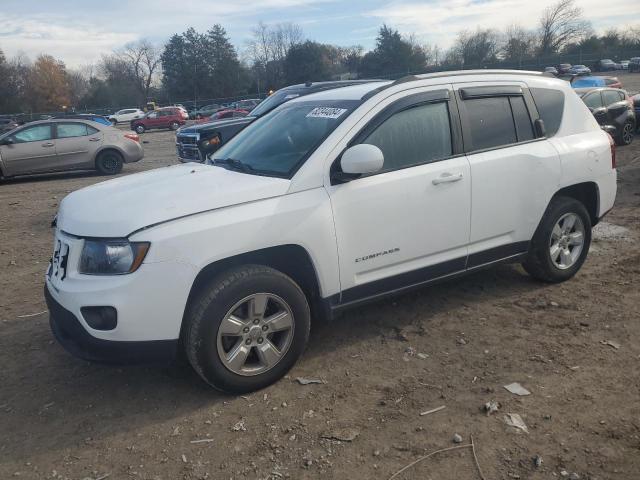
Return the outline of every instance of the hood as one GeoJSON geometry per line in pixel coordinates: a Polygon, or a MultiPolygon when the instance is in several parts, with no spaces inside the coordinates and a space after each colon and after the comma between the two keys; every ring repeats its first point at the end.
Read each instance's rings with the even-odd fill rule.
{"type": "Polygon", "coordinates": [[[256,117],[248,117],[232,119],[225,119],[183,127],[177,131],[177,135],[181,134],[198,133],[235,125],[246,125],[254,121],[256,117]]]}
{"type": "Polygon", "coordinates": [[[58,215],[58,228],[73,235],[91,237],[125,237],[139,229],[185,216],[234,205],[283,195],[288,191],[290,180],[252,175],[231,171],[224,168],[191,163],[167,167],[118,178],[81,189],[68,195],[61,203],[58,215]]]}

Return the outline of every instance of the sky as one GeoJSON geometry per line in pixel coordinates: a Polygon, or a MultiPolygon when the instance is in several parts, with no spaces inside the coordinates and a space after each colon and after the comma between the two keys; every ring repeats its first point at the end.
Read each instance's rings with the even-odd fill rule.
{"type": "MultiPolygon", "coordinates": [[[[406,34],[413,34],[420,42],[434,44],[446,49],[453,43],[457,32],[463,29],[500,28],[516,23],[528,28],[534,28],[544,8],[555,0],[336,0],[71,0],[0,0],[0,47],[8,57],[22,52],[32,59],[41,53],[51,54],[73,68],[97,62],[101,55],[144,37],[162,45],[172,34],[182,32],[191,26],[202,32],[215,23],[222,24],[241,54],[251,36],[252,28],[260,21],[270,24],[293,21],[301,26],[307,39],[344,46],[361,45],[367,50],[374,48],[377,31],[384,22],[406,34]]],[[[640,0],[576,0],[599,34],[612,26],[621,27],[640,22],[640,0]]]]}

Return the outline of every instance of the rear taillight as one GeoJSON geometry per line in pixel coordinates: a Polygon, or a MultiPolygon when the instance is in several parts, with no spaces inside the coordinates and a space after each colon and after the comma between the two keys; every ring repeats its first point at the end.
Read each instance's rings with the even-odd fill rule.
{"type": "Polygon", "coordinates": [[[135,133],[127,133],[123,135],[125,136],[124,137],[139,143],[140,139],[139,135],[135,133]]]}
{"type": "Polygon", "coordinates": [[[612,136],[609,133],[609,138],[611,154],[611,161],[612,169],[616,169],[616,145],[614,140],[612,136]]]}

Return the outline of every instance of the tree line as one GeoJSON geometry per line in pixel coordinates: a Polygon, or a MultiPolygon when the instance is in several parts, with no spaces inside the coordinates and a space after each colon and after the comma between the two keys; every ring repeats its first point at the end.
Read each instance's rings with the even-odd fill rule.
{"type": "Polygon", "coordinates": [[[166,103],[187,101],[200,104],[209,99],[261,94],[290,84],[333,79],[360,78],[392,78],[415,72],[503,65],[511,67],[541,64],[541,60],[558,60],[563,55],[610,55],[614,52],[630,52],[640,55],[640,25],[623,30],[611,29],[598,36],[574,0],[560,0],[542,12],[536,29],[529,30],[515,24],[501,30],[486,28],[459,31],[451,48],[444,50],[437,45],[421,44],[414,35],[405,35],[386,24],[380,27],[374,48],[366,53],[360,45],[346,47],[317,42],[306,38],[300,26],[290,23],[271,25],[260,23],[253,29],[250,41],[241,50],[232,44],[224,27],[218,24],[203,33],[191,28],[174,35],[161,47],[143,39],[103,56],[94,64],[69,70],[63,62],[49,55],[40,55],[33,62],[22,54],[7,59],[0,49],[0,113],[98,109],[140,106],[151,100],[166,103]]]}

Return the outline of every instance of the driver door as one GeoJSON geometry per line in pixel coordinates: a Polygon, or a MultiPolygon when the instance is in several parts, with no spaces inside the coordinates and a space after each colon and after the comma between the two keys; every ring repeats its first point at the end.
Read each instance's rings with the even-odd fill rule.
{"type": "Polygon", "coordinates": [[[8,142],[0,146],[0,153],[5,171],[5,175],[10,176],[50,171],[54,167],[56,156],[56,145],[53,134],[52,124],[46,123],[25,127],[7,138],[8,142]]]}
{"type": "MultiPolygon", "coordinates": [[[[470,231],[471,199],[470,167],[462,149],[457,109],[451,93],[440,86],[438,90],[429,90],[409,96],[402,95],[374,117],[348,145],[367,143],[379,147],[384,155],[384,167],[378,172],[343,183],[332,181],[328,189],[334,216],[340,265],[341,304],[350,304],[427,282],[465,269],[470,231]]],[[[339,156],[331,169],[339,168],[339,156]]]]}

